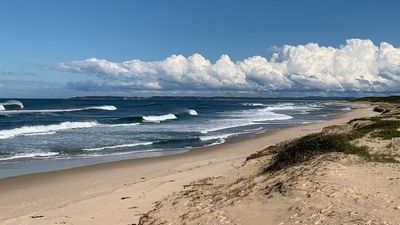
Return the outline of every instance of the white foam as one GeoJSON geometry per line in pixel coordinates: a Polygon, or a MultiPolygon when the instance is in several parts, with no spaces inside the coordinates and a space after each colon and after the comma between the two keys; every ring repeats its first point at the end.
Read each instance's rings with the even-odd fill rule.
{"type": "Polygon", "coordinates": [[[280,114],[272,112],[271,112],[267,109],[262,109],[257,111],[253,114],[253,118],[251,120],[254,122],[268,121],[277,120],[288,120],[293,118],[292,116],[284,114],[280,114]]]}
{"type": "Polygon", "coordinates": [[[19,153],[9,157],[1,158],[0,157],[0,161],[4,161],[17,159],[28,158],[47,158],[47,157],[59,155],[59,153],[55,152],[32,152],[28,153],[19,153]]]}
{"type": "Polygon", "coordinates": [[[170,114],[163,115],[159,116],[143,116],[144,123],[145,122],[159,122],[169,120],[177,119],[176,115],[170,113],[170,114]]]}
{"type": "Polygon", "coordinates": [[[25,108],[24,107],[24,104],[23,106],[22,102],[15,100],[9,100],[9,101],[2,103],[0,103],[0,107],[1,105],[4,111],[5,109],[4,105],[5,106],[17,106],[21,109],[25,108]]]}
{"type": "Polygon", "coordinates": [[[6,130],[0,130],[0,139],[4,139],[11,138],[16,136],[25,135],[31,135],[29,136],[38,135],[43,135],[43,133],[54,132],[71,129],[86,128],[94,127],[96,126],[100,126],[99,122],[94,121],[90,121],[92,122],[63,122],[59,124],[47,125],[27,126],[23,126],[23,127],[6,130]]]}
{"type": "Polygon", "coordinates": [[[267,110],[273,111],[290,110],[301,111],[305,110],[307,111],[318,110],[321,108],[314,104],[310,105],[295,105],[292,103],[282,103],[284,104],[279,104],[266,107],[267,110]]]}
{"type": "Polygon", "coordinates": [[[226,142],[226,140],[224,139],[218,139],[218,140],[210,144],[206,145],[207,146],[212,146],[222,144],[226,142]]]}
{"type": "Polygon", "coordinates": [[[154,143],[152,142],[143,142],[141,143],[124,144],[119,145],[109,146],[107,146],[95,148],[81,149],[84,151],[99,151],[107,149],[111,149],[122,148],[128,147],[143,146],[150,145],[154,143]]]}
{"type": "Polygon", "coordinates": [[[6,110],[3,105],[0,104],[0,111],[2,111],[6,110]]]}
{"type": "Polygon", "coordinates": [[[129,123],[125,124],[102,124],[102,126],[109,127],[122,127],[135,126],[141,124],[139,123],[129,123]]]}
{"type": "Polygon", "coordinates": [[[98,109],[99,110],[113,111],[117,110],[117,107],[116,107],[112,105],[104,105],[102,106],[94,106],[82,108],[82,110],[98,109]]]}
{"type": "Polygon", "coordinates": [[[0,111],[0,114],[11,114],[30,113],[49,113],[68,112],[72,112],[90,110],[100,110],[113,111],[117,109],[115,106],[111,105],[105,105],[101,106],[93,106],[81,108],[61,109],[51,109],[31,110],[6,110],[0,111]]]}
{"type": "Polygon", "coordinates": [[[230,137],[239,135],[239,133],[231,133],[229,134],[213,135],[205,136],[201,136],[198,138],[202,141],[206,141],[218,139],[223,139],[228,138],[230,137]]]}
{"type": "MultiPolygon", "coordinates": [[[[205,134],[210,133],[208,132],[213,132],[221,130],[225,130],[226,129],[240,127],[255,124],[254,122],[248,121],[239,121],[235,123],[232,123],[232,120],[229,120],[229,123],[228,120],[226,124],[213,127],[201,130],[200,133],[205,134]],[[232,124],[227,124],[230,123],[232,124]]],[[[221,122],[220,120],[219,122],[221,122]]]]}
{"type": "Polygon", "coordinates": [[[211,127],[207,127],[199,132],[204,134],[220,130],[245,126],[262,123],[264,121],[287,120],[294,118],[289,115],[284,114],[280,114],[272,112],[266,108],[262,108],[260,109],[242,110],[228,113],[230,114],[221,114],[228,119],[225,119],[216,121],[216,124],[210,123],[211,127]]]}
{"type": "Polygon", "coordinates": [[[199,115],[197,114],[199,113],[195,110],[193,109],[189,109],[187,110],[188,114],[195,116],[199,115]]]}

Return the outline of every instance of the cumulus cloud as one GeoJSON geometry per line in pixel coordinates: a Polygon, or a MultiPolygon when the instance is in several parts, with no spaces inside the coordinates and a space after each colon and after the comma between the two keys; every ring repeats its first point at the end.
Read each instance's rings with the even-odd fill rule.
{"type": "Polygon", "coordinates": [[[78,89],[127,90],[220,90],[261,91],[265,92],[284,91],[363,92],[399,91],[400,79],[400,48],[396,48],[388,43],[383,42],[376,46],[371,40],[349,39],[346,43],[338,47],[327,47],[312,43],[296,46],[286,45],[274,48],[273,56],[269,59],[261,56],[253,56],[237,62],[232,61],[228,55],[222,55],[216,62],[212,62],[201,55],[196,53],[187,57],[180,55],[172,55],[161,61],[142,61],[137,59],[121,62],[113,62],[102,59],[91,58],[85,60],[60,63],[53,66],[53,69],[76,73],[92,74],[101,79],[102,83],[86,82],[70,83],[69,88],[78,89]]]}

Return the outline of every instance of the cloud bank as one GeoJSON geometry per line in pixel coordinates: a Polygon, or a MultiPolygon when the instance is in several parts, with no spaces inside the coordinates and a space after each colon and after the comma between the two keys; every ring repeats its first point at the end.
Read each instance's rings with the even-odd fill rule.
{"type": "Polygon", "coordinates": [[[197,53],[187,57],[180,55],[172,55],[161,61],[142,61],[137,59],[121,62],[112,62],[102,59],[91,58],[84,60],[61,63],[53,65],[53,69],[63,71],[95,75],[101,82],[86,81],[69,83],[68,87],[73,89],[87,91],[99,90],[103,91],[110,90],[126,91],[143,90],[200,90],[274,92],[400,92],[400,48],[396,48],[388,43],[383,42],[376,46],[371,40],[350,39],[338,48],[321,46],[315,43],[294,46],[286,45],[276,48],[270,59],[260,56],[253,56],[237,62],[232,61],[228,55],[223,55],[214,63],[197,53]]]}

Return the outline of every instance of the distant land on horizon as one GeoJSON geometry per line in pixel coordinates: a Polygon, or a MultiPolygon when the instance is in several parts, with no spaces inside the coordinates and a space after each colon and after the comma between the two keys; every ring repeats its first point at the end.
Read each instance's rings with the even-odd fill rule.
{"type": "Polygon", "coordinates": [[[237,99],[241,99],[258,100],[262,99],[273,100],[319,100],[317,99],[326,100],[349,100],[355,98],[349,97],[328,97],[316,96],[294,97],[240,97],[234,96],[236,97],[220,96],[150,96],[146,97],[140,96],[74,96],[69,98],[72,99],[117,99],[126,100],[147,100],[151,99],[156,100],[190,100],[194,99],[197,100],[201,99],[214,100],[223,99],[221,100],[237,99]]]}

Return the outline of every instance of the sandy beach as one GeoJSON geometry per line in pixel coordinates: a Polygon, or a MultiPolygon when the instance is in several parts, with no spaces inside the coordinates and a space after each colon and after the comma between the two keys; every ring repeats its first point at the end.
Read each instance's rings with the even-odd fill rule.
{"type": "Polygon", "coordinates": [[[27,175],[2,179],[0,181],[0,224],[31,225],[63,224],[88,225],[92,224],[117,225],[137,224],[140,217],[155,207],[155,203],[175,192],[181,191],[183,187],[195,181],[209,177],[219,177],[236,171],[244,164],[246,157],[275,144],[309,134],[319,132],[327,126],[343,124],[355,118],[372,116],[376,114],[369,105],[353,104],[356,109],[349,112],[334,115],[326,122],[305,125],[266,132],[253,137],[216,146],[197,149],[177,155],[121,161],[58,171],[27,175]]]}

